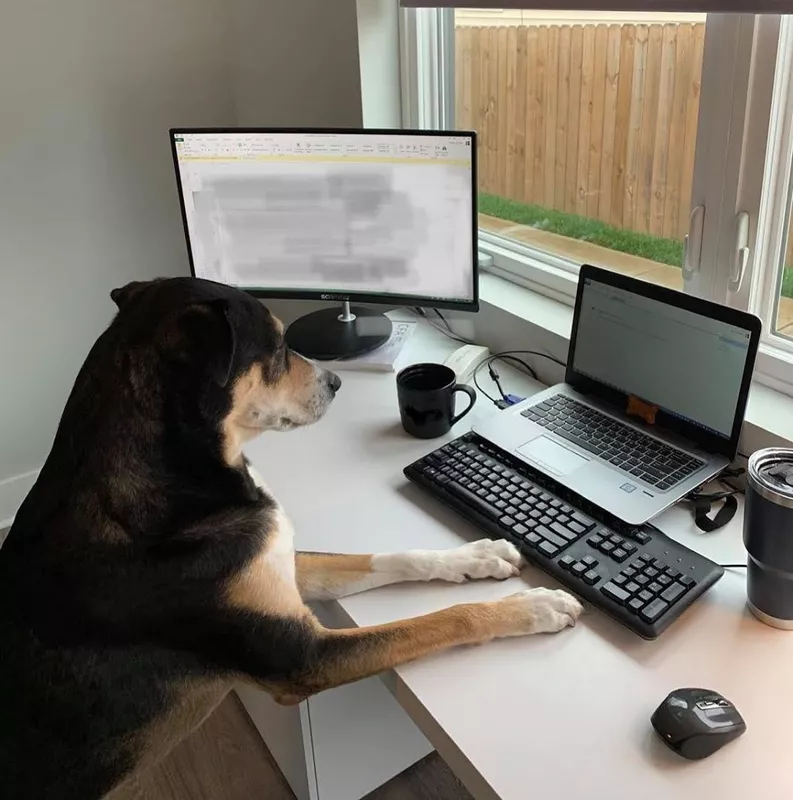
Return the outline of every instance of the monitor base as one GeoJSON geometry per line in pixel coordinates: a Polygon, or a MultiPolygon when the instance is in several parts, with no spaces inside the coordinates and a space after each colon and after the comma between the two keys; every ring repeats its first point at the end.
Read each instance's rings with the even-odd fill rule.
{"type": "Polygon", "coordinates": [[[390,319],[380,312],[361,307],[350,307],[349,303],[344,303],[342,308],[325,309],[308,314],[291,323],[286,332],[286,342],[291,349],[308,358],[321,360],[350,359],[375,350],[387,342],[392,332],[392,324],[390,319]]]}

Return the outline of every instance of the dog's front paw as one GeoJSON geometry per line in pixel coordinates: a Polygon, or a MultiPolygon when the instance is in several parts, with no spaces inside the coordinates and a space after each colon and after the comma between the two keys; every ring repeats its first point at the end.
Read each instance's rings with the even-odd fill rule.
{"type": "Polygon", "coordinates": [[[583,611],[583,607],[577,599],[563,590],[552,590],[544,588],[537,588],[509,596],[494,603],[499,617],[499,636],[517,636],[541,633],[556,633],[569,626],[574,626],[576,621],[583,611]]]}
{"type": "Polygon", "coordinates": [[[512,544],[504,540],[484,539],[444,551],[436,551],[432,573],[432,579],[460,583],[472,579],[493,578],[503,580],[517,575],[524,562],[520,553],[512,544]]]}

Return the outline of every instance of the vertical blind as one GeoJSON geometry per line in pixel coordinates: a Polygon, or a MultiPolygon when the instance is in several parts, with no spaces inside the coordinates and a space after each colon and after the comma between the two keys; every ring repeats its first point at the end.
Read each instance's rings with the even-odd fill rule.
{"type": "Polygon", "coordinates": [[[765,13],[780,14],[793,13],[793,0],[400,0],[402,7],[459,7],[505,9],[533,9],[571,11],[707,12],[712,13],[749,13],[756,14],[765,13]]]}

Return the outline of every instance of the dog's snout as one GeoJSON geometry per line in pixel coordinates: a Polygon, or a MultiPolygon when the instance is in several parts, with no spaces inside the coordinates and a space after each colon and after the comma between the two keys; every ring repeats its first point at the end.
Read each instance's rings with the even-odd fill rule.
{"type": "Polygon", "coordinates": [[[342,382],[338,375],[332,372],[328,371],[326,374],[328,385],[334,395],[336,394],[341,387],[342,382]]]}

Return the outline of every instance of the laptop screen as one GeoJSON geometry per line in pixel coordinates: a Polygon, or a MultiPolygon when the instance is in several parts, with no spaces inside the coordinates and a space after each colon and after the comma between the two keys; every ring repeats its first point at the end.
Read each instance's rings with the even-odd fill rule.
{"type": "MultiPolygon", "coordinates": [[[[627,395],[633,395],[674,417],[729,440],[733,431],[748,359],[754,360],[752,331],[683,307],[646,296],[583,275],[578,324],[572,360],[573,370],[583,376],[627,395]]],[[[674,298],[677,293],[666,293],[674,298]]]]}

